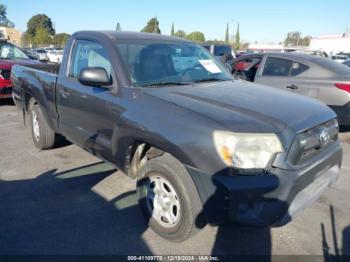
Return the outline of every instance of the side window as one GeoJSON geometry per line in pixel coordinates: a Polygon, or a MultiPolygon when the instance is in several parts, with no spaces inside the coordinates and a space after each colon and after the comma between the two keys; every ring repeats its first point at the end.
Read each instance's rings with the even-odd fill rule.
{"type": "Polygon", "coordinates": [[[301,74],[309,69],[309,67],[305,65],[300,63],[294,62],[292,66],[291,75],[292,76],[296,76],[300,74],[301,74]]]}
{"type": "Polygon", "coordinates": [[[69,73],[69,77],[74,78],[78,78],[80,72],[83,68],[92,67],[101,67],[105,69],[107,73],[111,79],[111,64],[107,56],[107,52],[101,44],[92,41],[84,40],[77,40],[75,43],[72,55],[69,73]]]}
{"type": "Polygon", "coordinates": [[[266,61],[264,69],[262,75],[267,76],[288,76],[293,62],[289,60],[285,59],[270,57],[268,57],[266,61]]]}

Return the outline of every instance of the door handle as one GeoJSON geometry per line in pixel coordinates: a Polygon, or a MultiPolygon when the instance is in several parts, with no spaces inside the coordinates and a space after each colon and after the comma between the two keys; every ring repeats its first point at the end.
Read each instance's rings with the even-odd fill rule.
{"type": "Polygon", "coordinates": [[[292,85],[288,85],[286,88],[294,90],[298,89],[298,86],[297,86],[293,84],[292,85]]]}

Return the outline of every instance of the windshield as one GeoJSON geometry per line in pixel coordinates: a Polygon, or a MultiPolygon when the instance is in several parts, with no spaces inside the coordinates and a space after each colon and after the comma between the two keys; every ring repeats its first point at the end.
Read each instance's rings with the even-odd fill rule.
{"type": "Polygon", "coordinates": [[[46,53],[46,51],[42,49],[39,49],[35,52],[40,53],[46,53]]]}
{"type": "Polygon", "coordinates": [[[137,87],[166,84],[181,84],[206,81],[218,81],[231,80],[232,76],[222,65],[213,58],[205,48],[193,43],[169,41],[137,40],[129,40],[119,41],[116,45],[119,53],[125,65],[129,72],[130,79],[133,85],[137,87]]]}
{"type": "Polygon", "coordinates": [[[226,54],[231,54],[231,50],[232,50],[230,46],[228,45],[216,45],[218,46],[214,46],[214,55],[217,56],[222,56],[226,54]]]}
{"type": "Polygon", "coordinates": [[[11,44],[7,43],[0,43],[0,59],[29,59],[29,58],[22,50],[11,44]]]}

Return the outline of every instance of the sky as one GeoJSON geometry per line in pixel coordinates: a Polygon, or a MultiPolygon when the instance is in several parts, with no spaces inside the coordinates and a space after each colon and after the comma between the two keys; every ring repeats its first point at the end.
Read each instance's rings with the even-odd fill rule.
{"type": "Polygon", "coordinates": [[[350,0],[303,0],[252,0],[248,1],[226,0],[178,0],[174,1],[162,0],[97,0],[0,0],[0,2],[7,6],[8,18],[15,23],[16,27],[25,32],[27,21],[35,14],[44,13],[52,19],[57,33],[65,32],[70,33],[81,30],[114,30],[118,21],[124,31],[140,31],[150,18],[157,16],[162,34],[170,34],[172,22],[175,24],[175,30],[181,29],[188,33],[195,31],[200,31],[204,33],[207,40],[218,39],[224,40],[226,26],[229,22],[230,34],[235,34],[239,22],[241,39],[251,43],[256,41],[266,43],[273,42],[277,43],[284,40],[288,31],[299,31],[304,35],[317,36],[327,34],[342,34],[350,24],[350,0]]]}

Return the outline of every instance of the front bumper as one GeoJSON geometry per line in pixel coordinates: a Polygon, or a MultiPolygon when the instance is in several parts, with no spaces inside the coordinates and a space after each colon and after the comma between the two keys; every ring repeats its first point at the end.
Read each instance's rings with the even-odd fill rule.
{"type": "Polygon", "coordinates": [[[330,105],[329,107],[337,114],[338,121],[340,125],[345,126],[350,126],[350,102],[346,104],[341,106],[334,106],[330,105]]]}
{"type": "Polygon", "coordinates": [[[0,99],[3,98],[11,98],[12,96],[12,86],[0,86],[0,99]]]}
{"type": "Polygon", "coordinates": [[[224,170],[216,174],[212,175],[204,173],[189,167],[187,169],[193,179],[198,191],[203,205],[203,209],[209,223],[212,224],[219,224],[229,221],[254,226],[264,227],[269,226],[279,226],[287,223],[293,218],[319,198],[320,195],[333,183],[338,179],[342,157],[342,150],[340,144],[336,143],[325,152],[318,157],[312,164],[297,171],[284,170],[277,168],[273,168],[266,174],[228,176],[229,170],[224,170]]]}

